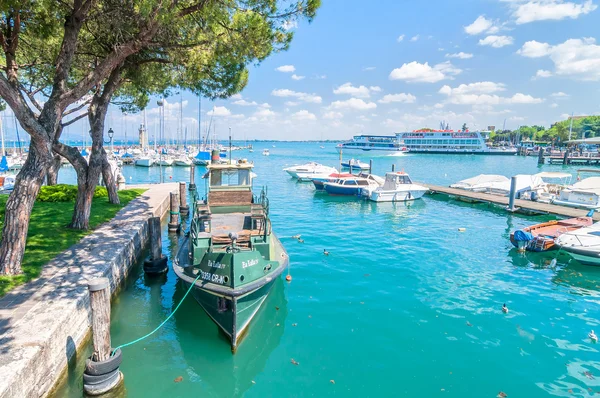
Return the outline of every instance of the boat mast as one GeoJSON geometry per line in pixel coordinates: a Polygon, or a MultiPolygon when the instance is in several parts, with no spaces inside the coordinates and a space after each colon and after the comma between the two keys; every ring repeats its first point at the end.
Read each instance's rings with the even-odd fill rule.
{"type": "Polygon", "coordinates": [[[178,133],[176,147],[181,143],[181,136],[183,133],[183,125],[182,106],[182,93],[180,90],[180,99],[179,110],[180,110],[179,114],[178,129],[178,133]]]}
{"type": "Polygon", "coordinates": [[[231,131],[231,127],[229,127],[229,163],[232,164],[232,140],[231,131]]]}
{"type": "Polygon", "coordinates": [[[200,151],[201,143],[201,98],[202,97],[198,96],[198,151],[200,151]]]}
{"type": "Polygon", "coordinates": [[[0,157],[0,158],[6,155],[5,146],[5,140],[3,128],[2,123],[2,117],[0,114],[0,129],[1,143],[1,147],[2,153],[0,157]]]}

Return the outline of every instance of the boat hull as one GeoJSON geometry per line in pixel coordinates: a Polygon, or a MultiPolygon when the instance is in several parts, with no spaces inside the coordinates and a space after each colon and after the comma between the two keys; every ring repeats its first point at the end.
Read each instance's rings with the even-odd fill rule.
{"type": "Polygon", "coordinates": [[[420,199],[428,190],[408,190],[386,191],[378,191],[376,190],[370,193],[369,200],[377,202],[400,202],[411,201],[416,199],[420,199]]]}
{"type": "Polygon", "coordinates": [[[600,252],[593,252],[588,250],[584,250],[573,247],[562,246],[562,250],[568,253],[568,254],[579,262],[585,265],[600,266],[600,252]]]}
{"type": "Polygon", "coordinates": [[[186,267],[189,266],[189,238],[185,238],[182,243],[177,257],[177,261],[173,267],[177,275],[187,289],[194,284],[191,291],[193,296],[204,311],[217,325],[230,341],[232,349],[235,352],[243,337],[247,332],[254,316],[259,312],[274,283],[288,266],[289,258],[283,247],[277,238],[272,234],[272,239],[274,246],[274,258],[278,258],[279,266],[269,274],[249,284],[234,288],[198,280],[186,271],[186,267]]]}
{"type": "Polygon", "coordinates": [[[135,166],[142,167],[149,167],[153,166],[153,162],[154,163],[151,159],[139,159],[135,161],[135,166]]]}
{"type": "Polygon", "coordinates": [[[332,195],[351,195],[358,196],[361,191],[363,187],[357,186],[341,186],[338,184],[324,183],[324,190],[328,193],[332,195]]]}
{"type": "Polygon", "coordinates": [[[174,160],[174,165],[180,167],[191,167],[192,165],[192,163],[190,162],[188,162],[177,160],[175,162],[174,160]]]}

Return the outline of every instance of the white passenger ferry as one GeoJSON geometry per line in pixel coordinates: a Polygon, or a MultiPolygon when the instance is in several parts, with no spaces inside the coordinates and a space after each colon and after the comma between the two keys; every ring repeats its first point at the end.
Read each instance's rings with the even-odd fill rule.
{"type": "Polygon", "coordinates": [[[350,141],[338,145],[338,153],[341,149],[345,153],[363,153],[367,151],[380,151],[389,154],[399,152],[422,153],[480,154],[501,155],[516,155],[517,149],[512,147],[491,147],[486,144],[490,132],[486,131],[471,132],[467,130],[463,131],[422,129],[409,132],[398,133],[394,136],[372,136],[364,135],[356,136],[350,141]]]}

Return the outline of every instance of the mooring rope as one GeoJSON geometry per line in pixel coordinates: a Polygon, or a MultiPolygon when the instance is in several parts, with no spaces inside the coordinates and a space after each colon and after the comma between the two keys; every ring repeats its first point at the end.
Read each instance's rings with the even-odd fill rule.
{"type": "Polygon", "coordinates": [[[177,311],[187,296],[195,285],[196,281],[200,278],[201,274],[199,271],[198,275],[188,289],[176,307],[166,319],[158,326],[153,330],[147,334],[139,338],[127,343],[117,346],[112,352],[111,356],[113,356],[115,352],[119,349],[132,345],[141,341],[145,339],[153,334],[165,325],[169,320],[177,311]]]}

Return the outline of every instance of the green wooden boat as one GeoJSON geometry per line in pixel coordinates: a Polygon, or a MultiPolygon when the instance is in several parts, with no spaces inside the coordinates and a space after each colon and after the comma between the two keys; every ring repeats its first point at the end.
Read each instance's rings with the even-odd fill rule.
{"type": "Polygon", "coordinates": [[[274,282],[288,265],[289,258],[283,246],[272,231],[269,216],[269,202],[264,188],[258,196],[252,193],[252,164],[244,161],[232,164],[217,164],[208,166],[207,178],[207,197],[193,199],[193,217],[188,235],[185,239],[174,263],[174,270],[187,288],[194,283],[192,294],[204,310],[229,338],[234,352],[269,293],[274,282]]]}

